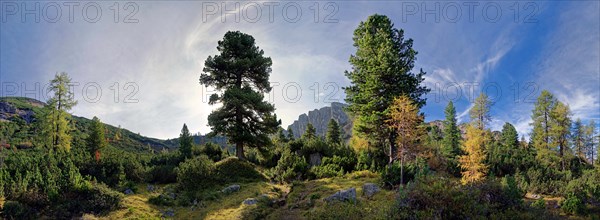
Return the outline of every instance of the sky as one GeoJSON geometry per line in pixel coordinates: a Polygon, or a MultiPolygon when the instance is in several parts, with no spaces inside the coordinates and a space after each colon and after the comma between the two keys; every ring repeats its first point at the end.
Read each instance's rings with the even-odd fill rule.
{"type": "Polygon", "coordinates": [[[574,119],[579,118],[586,122],[600,119],[600,3],[596,1],[488,1],[484,2],[412,1],[330,1],[226,1],[89,1],[76,3],[57,1],[0,1],[0,96],[25,96],[46,101],[45,85],[58,72],[67,72],[75,82],[72,88],[79,103],[71,110],[73,114],[90,118],[96,116],[106,123],[122,127],[146,136],[166,139],[177,137],[185,122],[192,132],[209,133],[207,117],[216,106],[208,105],[208,96],[216,91],[198,84],[207,57],[218,54],[216,47],[227,31],[239,31],[252,35],[256,43],[273,62],[270,80],[274,89],[264,98],[275,104],[277,114],[285,128],[301,114],[336,102],[345,102],[343,87],[350,84],[343,72],[351,69],[348,59],[356,50],[353,46],[353,30],[371,14],[386,14],[398,29],[404,29],[405,38],[414,40],[414,49],[418,51],[415,72],[422,68],[426,73],[424,84],[431,88],[426,105],[422,110],[428,121],[444,119],[443,111],[449,100],[454,101],[460,122],[468,122],[473,99],[481,92],[486,92],[494,103],[491,109],[492,120],[489,125],[492,130],[500,130],[505,121],[513,124],[521,135],[528,137],[531,129],[531,112],[536,98],[544,88],[569,105],[574,119]]]}

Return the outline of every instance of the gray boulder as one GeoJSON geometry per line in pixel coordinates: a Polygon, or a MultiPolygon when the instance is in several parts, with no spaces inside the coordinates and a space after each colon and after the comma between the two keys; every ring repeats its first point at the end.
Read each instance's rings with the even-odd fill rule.
{"type": "Polygon", "coordinates": [[[130,189],[126,189],[124,192],[124,194],[129,195],[134,194],[133,190],[130,189]]]}
{"type": "Polygon", "coordinates": [[[254,198],[249,198],[245,200],[244,199],[243,204],[248,205],[254,205],[258,203],[258,200],[254,198]]]}
{"type": "Polygon", "coordinates": [[[155,189],[154,185],[148,184],[147,187],[147,191],[151,192],[155,191],[155,189]]]}
{"type": "Polygon", "coordinates": [[[378,192],[380,191],[379,187],[376,184],[372,183],[365,183],[362,188],[363,192],[363,196],[370,198],[378,192]]]}
{"type": "Polygon", "coordinates": [[[326,202],[339,201],[350,201],[355,202],[356,200],[356,189],[354,188],[349,188],[351,189],[343,190],[339,191],[328,197],[324,199],[326,202]]]}
{"type": "Polygon", "coordinates": [[[240,189],[240,185],[231,185],[227,187],[222,190],[222,192],[227,194],[239,191],[240,189]]]}
{"type": "Polygon", "coordinates": [[[174,217],[175,215],[175,211],[172,209],[167,209],[169,210],[165,210],[163,213],[163,217],[174,217]]]}

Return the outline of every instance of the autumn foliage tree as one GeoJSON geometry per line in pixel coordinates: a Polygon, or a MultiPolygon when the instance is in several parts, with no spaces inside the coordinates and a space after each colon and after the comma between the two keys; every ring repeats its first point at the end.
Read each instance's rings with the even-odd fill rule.
{"type": "MultiPolygon", "coordinates": [[[[403,165],[405,159],[413,159],[420,153],[419,144],[425,132],[424,128],[422,125],[424,121],[424,116],[419,113],[419,108],[411,99],[406,96],[401,96],[393,100],[395,101],[393,103],[390,107],[389,114],[390,119],[386,120],[387,125],[395,132],[397,133],[396,139],[397,151],[395,157],[400,159],[401,163],[401,173],[403,174],[403,165]]],[[[401,182],[403,182],[403,176],[401,177],[401,182]]]]}
{"type": "Polygon", "coordinates": [[[49,90],[54,95],[47,101],[47,105],[43,108],[43,114],[41,117],[41,126],[42,135],[40,136],[43,140],[41,141],[47,146],[52,146],[56,148],[60,147],[68,151],[71,146],[71,135],[70,114],[67,112],[72,109],[77,103],[74,99],[74,92],[70,89],[71,83],[71,79],[67,73],[63,72],[55,75],[55,78],[50,81],[49,90]]]}
{"type": "Polygon", "coordinates": [[[466,131],[466,135],[465,140],[463,146],[463,150],[466,154],[459,157],[460,167],[463,169],[461,182],[464,184],[476,183],[484,179],[486,175],[488,168],[484,162],[486,158],[485,148],[485,144],[490,141],[490,135],[484,130],[480,129],[473,125],[468,125],[466,131]]]}
{"type": "Polygon", "coordinates": [[[491,135],[489,131],[485,130],[485,126],[491,119],[489,113],[491,105],[492,104],[488,97],[485,93],[481,93],[475,100],[474,105],[470,111],[471,123],[466,130],[466,137],[463,146],[463,152],[466,154],[459,157],[460,168],[463,169],[461,183],[466,184],[475,183],[483,180],[487,173],[488,169],[487,165],[484,163],[487,157],[486,150],[491,140],[491,135]]]}

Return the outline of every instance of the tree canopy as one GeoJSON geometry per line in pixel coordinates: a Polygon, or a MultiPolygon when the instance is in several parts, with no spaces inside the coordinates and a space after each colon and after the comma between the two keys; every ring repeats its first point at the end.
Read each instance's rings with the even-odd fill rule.
{"type": "Polygon", "coordinates": [[[392,22],[387,16],[376,14],[368,17],[366,21],[361,22],[354,32],[353,40],[356,53],[350,57],[349,61],[353,70],[344,72],[352,84],[344,88],[346,95],[346,101],[349,105],[348,109],[356,118],[354,124],[357,134],[368,138],[373,146],[388,146],[387,152],[390,164],[394,159],[395,143],[397,135],[395,131],[387,127],[385,121],[390,119],[388,112],[395,98],[403,95],[409,97],[415,104],[419,108],[425,105],[426,99],[424,95],[431,90],[421,84],[424,79],[425,72],[421,70],[417,73],[412,72],[416,58],[417,51],[413,49],[413,39],[405,39],[403,30],[395,28],[392,22]]]}
{"type": "Polygon", "coordinates": [[[250,35],[236,31],[228,31],[222,40],[218,42],[217,50],[220,51],[218,55],[208,57],[205,62],[204,73],[199,77],[202,85],[214,87],[219,93],[211,95],[209,103],[213,105],[221,102],[222,106],[212,112],[208,117],[208,123],[212,130],[211,134],[218,134],[227,136],[229,141],[236,145],[236,156],[241,159],[245,159],[244,146],[259,148],[272,144],[268,135],[275,133],[281,122],[274,113],[275,108],[273,104],[266,102],[263,94],[272,91],[269,80],[272,62],[271,57],[265,57],[263,50],[256,46],[255,39],[250,35]]]}

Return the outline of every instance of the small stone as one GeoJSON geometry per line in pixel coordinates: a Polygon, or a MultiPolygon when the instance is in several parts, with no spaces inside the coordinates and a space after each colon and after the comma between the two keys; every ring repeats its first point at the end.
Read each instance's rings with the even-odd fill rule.
{"type": "Polygon", "coordinates": [[[236,192],[240,190],[240,185],[232,185],[230,186],[229,186],[223,189],[222,192],[228,194],[234,192],[236,192]]]}
{"type": "Polygon", "coordinates": [[[176,194],[171,192],[166,195],[171,199],[175,199],[176,198],[176,194]]]}
{"type": "Polygon", "coordinates": [[[243,204],[248,205],[254,205],[258,203],[258,200],[254,198],[249,198],[245,200],[244,199],[243,204]]]}
{"type": "Polygon", "coordinates": [[[148,184],[147,187],[147,191],[152,192],[156,189],[155,188],[154,185],[148,184]]]}
{"type": "Polygon", "coordinates": [[[130,189],[126,189],[124,192],[124,194],[129,195],[134,194],[133,190],[130,189]]]}

